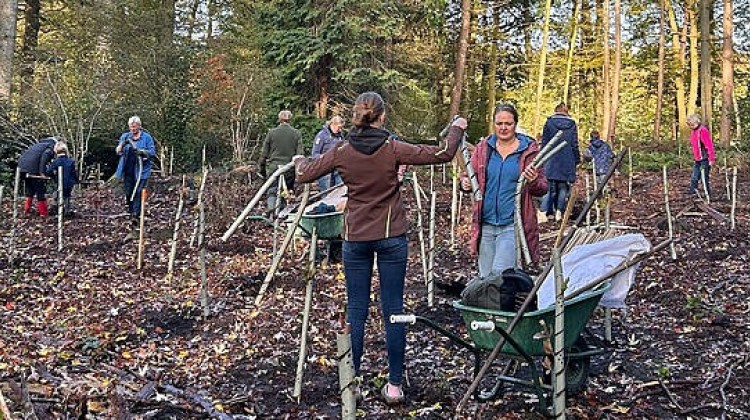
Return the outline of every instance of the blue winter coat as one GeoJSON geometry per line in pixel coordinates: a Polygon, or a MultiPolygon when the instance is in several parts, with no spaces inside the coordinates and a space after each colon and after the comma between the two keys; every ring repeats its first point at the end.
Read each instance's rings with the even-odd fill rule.
{"type": "Polygon", "coordinates": [[[55,144],[55,140],[52,138],[45,138],[30,147],[20,155],[18,162],[18,166],[22,172],[32,174],[41,175],[46,173],[47,166],[54,156],[53,148],[55,144]]]}
{"type": "Polygon", "coordinates": [[[50,164],[47,170],[47,175],[57,181],[57,176],[58,167],[63,167],[63,190],[69,192],[71,191],[75,184],[79,183],[78,175],[76,169],[75,160],[74,160],[66,155],[60,155],[50,164]]]}
{"type": "Polygon", "coordinates": [[[548,143],[559,130],[563,131],[562,140],[566,142],[569,146],[564,148],[548,161],[545,167],[545,173],[548,180],[567,181],[574,182],[576,178],[576,167],[580,161],[580,153],[578,147],[578,135],[576,123],[572,118],[565,114],[557,113],[549,117],[544,126],[542,137],[542,148],[548,143]]]}
{"type": "Polygon", "coordinates": [[[152,159],[155,155],[155,144],[153,139],[147,131],[141,130],[140,138],[136,141],[132,139],[132,135],[129,131],[122,134],[119,140],[119,144],[125,144],[122,149],[122,153],[118,165],[115,176],[119,178],[126,176],[138,179],[137,168],[138,170],[137,159],[140,159],[143,164],[141,174],[141,180],[145,180],[149,178],[152,168],[152,159]],[[135,151],[131,145],[130,140],[134,142],[137,149],[145,150],[149,157],[141,157],[136,155],[135,151]]]}
{"type": "Polygon", "coordinates": [[[595,166],[597,175],[604,175],[610,170],[611,163],[615,156],[610,146],[600,138],[593,138],[588,149],[595,166]]]}
{"type": "Polygon", "coordinates": [[[315,158],[325,153],[334,147],[341,141],[343,140],[343,131],[336,134],[332,133],[328,124],[316,135],[312,151],[312,157],[315,158]]]}

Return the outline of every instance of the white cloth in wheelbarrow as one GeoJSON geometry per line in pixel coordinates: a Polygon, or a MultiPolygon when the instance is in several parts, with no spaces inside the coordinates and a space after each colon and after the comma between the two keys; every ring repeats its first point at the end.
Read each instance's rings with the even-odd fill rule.
{"type": "MultiPolygon", "coordinates": [[[[518,310],[533,286],[533,280],[528,274],[518,269],[511,268],[504,270],[501,274],[494,272],[484,278],[477,277],[470,281],[461,294],[461,304],[487,309],[514,312],[518,310]]],[[[530,310],[536,310],[536,302],[534,301],[530,310]]]]}
{"type": "MultiPolygon", "coordinates": [[[[610,272],[623,262],[629,262],[640,254],[650,251],[651,243],[641,234],[627,234],[594,243],[576,246],[562,257],[562,265],[564,276],[568,281],[566,295],[586,286],[598,278],[610,272]]],[[[603,295],[599,305],[609,308],[626,308],[625,299],[632,284],[639,264],[637,264],[614,276],[611,289],[603,295]]],[[[551,271],[544,281],[537,294],[539,308],[545,308],[554,304],[555,298],[554,271],[551,271]]]]}

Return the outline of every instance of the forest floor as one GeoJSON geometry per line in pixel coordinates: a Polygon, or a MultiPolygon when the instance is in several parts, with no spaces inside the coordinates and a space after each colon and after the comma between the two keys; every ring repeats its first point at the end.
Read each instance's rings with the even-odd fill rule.
{"type": "MultiPolygon", "coordinates": [[[[196,203],[186,206],[173,278],[165,276],[180,179],[152,179],[143,270],[136,267],[137,242],[123,242],[128,230],[121,193],[109,187],[82,189],[74,199],[79,216],[65,222],[64,251],[57,251],[56,218],[21,217],[18,222],[14,264],[8,264],[8,239],[11,228],[11,207],[7,195],[0,210],[0,230],[3,240],[0,262],[0,389],[12,418],[206,418],[223,412],[236,418],[340,418],[335,336],[346,299],[341,263],[318,267],[308,340],[307,362],[300,401],[292,396],[299,347],[304,294],[305,240],[299,241],[294,255],[285,257],[260,306],[252,304],[272,261],[273,228],[259,220],[248,220],[226,243],[219,238],[263,182],[242,172],[209,175],[207,186],[207,271],[211,315],[202,317],[198,252],[189,242],[196,203]]],[[[643,262],[627,300],[628,310],[614,312],[613,339],[603,355],[594,357],[587,390],[567,398],[567,412],[570,418],[621,418],[750,417],[750,177],[745,169],[740,174],[735,230],[695,208],[679,216],[675,225],[676,260],[672,260],[667,249],[643,262]]],[[[472,400],[461,414],[454,411],[473,378],[470,354],[434,332],[417,325],[407,327],[405,405],[387,407],[378,396],[387,374],[382,321],[378,306],[373,304],[367,331],[363,365],[364,397],[357,410],[360,417],[384,419],[499,418],[537,418],[534,393],[511,386],[496,402],[480,403],[472,400]]],[[[630,197],[624,177],[615,178],[611,220],[644,234],[654,245],[667,238],[661,173],[638,173],[630,197]]],[[[468,197],[464,197],[454,248],[450,244],[450,188],[437,181],[436,280],[448,283],[473,276],[474,260],[466,251],[470,219],[468,197]]],[[[455,298],[438,288],[434,307],[428,309],[416,231],[412,222],[406,296],[407,311],[426,316],[465,338],[467,329],[451,303],[455,298]]],[[[693,203],[686,193],[690,169],[672,170],[670,204],[674,215],[693,203]]],[[[715,173],[713,208],[727,217],[730,212],[723,174],[715,173]]],[[[403,193],[413,223],[417,220],[414,192],[405,186],[403,193]]],[[[603,330],[599,310],[588,324],[596,334],[603,330]]],[[[542,224],[544,238],[559,228],[559,221],[542,224]]],[[[552,238],[541,242],[547,256],[552,238]]]]}

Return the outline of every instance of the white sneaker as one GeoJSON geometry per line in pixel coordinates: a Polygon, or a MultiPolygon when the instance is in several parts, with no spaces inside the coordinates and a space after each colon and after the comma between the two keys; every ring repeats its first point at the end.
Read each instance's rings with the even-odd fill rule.
{"type": "Polygon", "coordinates": [[[558,209],[555,213],[555,219],[556,221],[560,221],[562,218],[562,214],[558,209]]]}

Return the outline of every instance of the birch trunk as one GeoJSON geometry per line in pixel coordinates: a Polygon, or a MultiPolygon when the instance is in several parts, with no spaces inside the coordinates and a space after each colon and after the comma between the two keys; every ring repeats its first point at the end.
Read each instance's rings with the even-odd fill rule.
{"type": "Polygon", "coordinates": [[[7,103],[10,99],[12,80],[12,68],[14,52],[16,31],[17,5],[16,0],[3,0],[0,4],[0,104],[7,103]]]}

